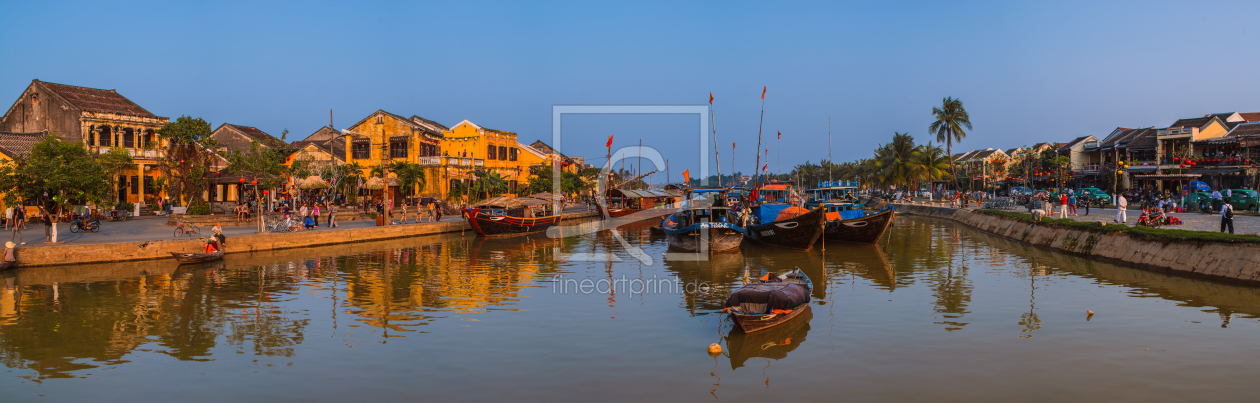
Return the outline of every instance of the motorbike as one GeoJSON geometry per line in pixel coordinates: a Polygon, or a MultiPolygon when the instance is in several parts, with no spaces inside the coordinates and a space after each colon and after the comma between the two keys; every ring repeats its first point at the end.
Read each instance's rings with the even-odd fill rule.
{"type": "Polygon", "coordinates": [[[95,233],[99,231],[100,227],[100,222],[98,218],[93,218],[84,222],[82,217],[78,217],[70,224],[70,230],[72,233],[76,233],[80,231],[91,232],[95,233]]]}
{"type": "Polygon", "coordinates": [[[1167,217],[1163,212],[1158,209],[1151,209],[1149,210],[1144,210],[1138,222],[1141,225],[1156,228],[1167,223],[1167,217]]]}
{"type": "Polygon", "coordinates": [[[1198,204],[1199,208],[1203,214],[1214,214],[1211,203],[1206,199],[1200,199],[1198,204]]]}

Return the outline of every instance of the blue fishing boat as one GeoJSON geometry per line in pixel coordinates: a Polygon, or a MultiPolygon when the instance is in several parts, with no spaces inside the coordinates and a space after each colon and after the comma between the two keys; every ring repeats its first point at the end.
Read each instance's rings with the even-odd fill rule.
{"type": "Polygon", "coordinates": [[[736,224],[734,217],[727,203],[727,189],[694,189],[687,191],[686,197],[680,210],[662,219],[660,227],[667,237],[668,247],[677,251],[701,253],[718,253],[738,250],[743,237],[743,229],[736,224]]]}
{"type": "Polygon", "coordinates": [[[805,201],[796,191],[793,182],[779,182],[773,181],[758,188],[756,197],[749,200],[750,205],[744,212],[745,236],[754,241],[768,245],[800,249],[810,248],[822,235],[825,217],[823,208],[805,208],[805,201]]]}
{"type": "Polygon", "coordinates": [[[809,196],[806,206],[812,209],[820,209],[825,211],[824,237],[829,240],[857,243],[877,243],[895,217],[895,213],[890,206],[880,210],[867,209],[865,203],[859,201],[855,194],[858,185],[857,181],[826,181],[819,183],[818,187],[807,191],[809,196]]]}

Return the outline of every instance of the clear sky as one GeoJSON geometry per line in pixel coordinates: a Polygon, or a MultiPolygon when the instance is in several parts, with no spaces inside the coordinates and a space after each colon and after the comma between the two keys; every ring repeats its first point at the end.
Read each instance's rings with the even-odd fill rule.
{"type": "MultiPolygon", "coordinates": [[[[784,172],[797,162],[826,159],[829,110],[835,161],[862,159],[897,130],[926,143],[931,108],[947,95],[962,99],[976,127],[955,150],[1026,145],[1108,133],[1116,127],[1165,127],[1178,118],[1228,111],[1260,112],[1260,27],[1251,22],[1260,14],[1260,2],[1070,1],[1034,2],[736,2],[732,1],[660,2],[271,2],[67,2],[63,1],[3,2],[0,12],[0,97],[11,103],[32,79],[115,90],[162,117],[197,116],[212,122],[251,125],[278,136],[287,127],[293,142],[327,124],[330,108],[340,129],[379,109],[454,125],[465,118],[488,128],[518,132],[523,143],[551,139],[551,106],[559,104],[705,104],[712,91],[722,163],[729,173],[730,143],[737,140],[736,170],[752,173],[762,86],[768,86],[764,122],[772,157],[781,150],[784,172]],[[784,132],[780,147],[772,141],[774,131],[784,132]]],[[[624,117],[590,116],[565,122],[564,152],[601,163],[605,138],[615,133],[618,146],[643,142],[665,152],[675,173],[696,163],[698,119],[654,116],[624,117]]]]}

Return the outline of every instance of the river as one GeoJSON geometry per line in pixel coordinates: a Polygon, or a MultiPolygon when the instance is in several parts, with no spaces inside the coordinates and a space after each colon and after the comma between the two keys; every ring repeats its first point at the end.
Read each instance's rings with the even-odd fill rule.
{"type": "Polygon", "coordinates": [[[0,401],[355,401],[362,399],[457,401],[761,401],[791,399],[811,401],[1124,401],[1258,400],[1260,391],[1250,385],[1259,374],[1260,289],[1132,269],[1034,248],[942,221],[902,216],[878,246],[828,244],[805,253],[746,244],[741,252],[698,262],[663,258],[665,240],[649,233],[647,222],[568,238],[487,239],[458,234],[229,256],[222,262],[181,268],[171,261],[36,268],[0,274],[0,401]],[[723,301],[745,273],[781,272],[800,266],[814,283],[812,310],[793,321],[762,333],[740,334],[719,314],[723,301]],[[647,254],[648,263],[627,252],[618,237],[647,254]],[[709,343],[721,343],[726,351],[715,358],[705,353],[709,343]]]}

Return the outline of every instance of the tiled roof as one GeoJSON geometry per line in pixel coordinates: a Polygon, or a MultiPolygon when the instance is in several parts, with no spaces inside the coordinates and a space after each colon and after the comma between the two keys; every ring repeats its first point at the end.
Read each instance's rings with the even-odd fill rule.
{"type": "Polygon", "coordinates": [[[1086,135],[1088,136],[1082,136],[1075,139],[1067,143],[1065,143],[1061,146],[1059,148],[1060,151],[1074,147],[1079,144],[1089,140],[1091,138],[1094,136],[1086,135]]]}
{"type": "MultiPolygon", "coordinates": [[[[338,131],[327,126],[324,126],[301,141],[306,142],[323,142],[331,140],[338,137],[342,137],[342,134],[338,131]]],[[[298,142],[294,142],[296,145],[298,142]]]]}
{"type": "Polygon", "coordinates": [[[1253,112],[1251,113],[1239,113],[1240,115],[1245,121],[1252,122],[1260,121],[1260,112],[1253,112]]]}
{"type": "Polygon", "coordinates": [[[563,158],[568,158],[565,155],[560,153],[545,143],[539,140],[529,145],[533,148],[545,154],[558,155],[563,158]]]}
{"type": "Polygon", "coordinates": [[[1135,150],[1139,149],[1143,150],[1150,149],[1155,149],[1157,145],[1157,130],[1153,128],[1146,128],[1142,129],[1134,129],[1133,134],[1127,141],[1125,147],[1131,150],[1135,150]]]}
{"type": "Polygon", "coordinates": [[[1211,115],[1202,117],[1183,119],[1179,119],[1168,127],[1188,127],[1201,128],[1207,125],[1212,121],[1217,119],[1211,115]]]}
{"type": "Polygon", "coordinates": [[[445,132],[450,130],[449,128],[434,121],[422,118],[414,114],[409,120],[414,123],[424,128],[425,131],[440,136],[445,132]]]}
{"type": "Polygon", "coordinates": [[[306,140],[296,141],[291,144],[291,148],[294,153],[299,152],[308,145],[312,145],[322,150],[331,154],[333,158],[339,161],[344,161],[345,157],[345,141],[344,137],[336,137],[329,140],[323,141],[310,141],[306,140]]]}
{"type": "Polygon", "coordinates": [[[1231,130],[1237,126],[1241,124],[1246,123],[1245,121],[1238,121],[1236,122],[1224,122],[1224,124],[1227,130],[1231,130]]]}
{"type": "Polygon", "coordinates": [[[0,152],[11,158],[17,158],[22,155],[29,153],[34,144],[42,140],[47,136],[47,132],[26,133],[6,132],[0,131],[0,152]]]}
{"type": "Polygon", "coordinates": [[[1256,135],[1260,135],[1260,122],[1251,122],[1243,124],[1237,126],[1226,135],[1228,136],[1237,136],[1256,135]]]}
{"type": "Polygon", "coordinates": [[[113,90],[107,90],[44,82],[34,79],[34,83],[51,93],[61,98],[74,107],[84,111],[113,113],[151,118],[158,117],[113,90]]]}
{"type": "Polygon", "coordinates": [[[237,125],[224,123],[223,126],[227,126],[248,137],[258,142],[263,145],[273,148],[280,149],[286,148],[288,144],[281,140],[270,135],[255,127],[237,125]]]}

